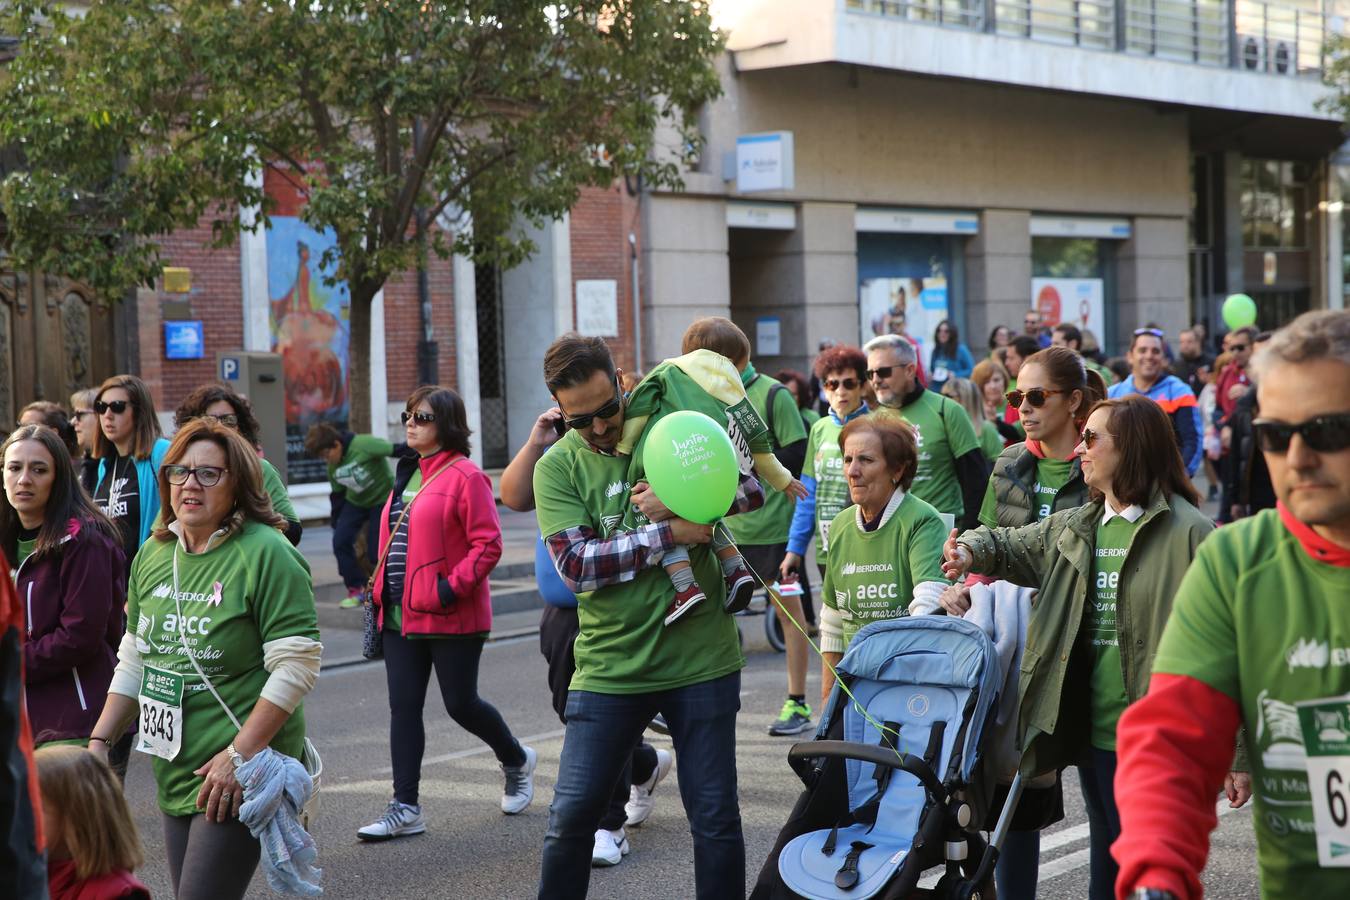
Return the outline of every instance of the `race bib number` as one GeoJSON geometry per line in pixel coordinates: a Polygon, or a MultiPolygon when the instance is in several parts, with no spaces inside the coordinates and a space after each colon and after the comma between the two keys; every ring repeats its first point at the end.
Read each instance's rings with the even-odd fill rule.
{"type": "Polygon", "coordinates": [[[1308,785],[1314,816],[1319,866],[1324,867],[1350,867],[1350,695],[1341,697],[1303,702],[1296,704],[1306,752],[1308,785]]]}
{"type": "Polygon", "coordinates": [[[136,750],[171,761],[180,753],[182,737],[182,702],[184,687],[184,676],[146,666],[144,670],[139,695],[140,712],[139,731],[136,750]]]}

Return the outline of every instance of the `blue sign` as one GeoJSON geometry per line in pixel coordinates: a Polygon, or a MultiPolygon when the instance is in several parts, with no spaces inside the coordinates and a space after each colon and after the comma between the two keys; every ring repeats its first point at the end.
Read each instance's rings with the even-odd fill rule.
{"type": "Polygon", "coordinates": [[[170,360],[199,359],[204,356],[204,338],[203,325],[200,320],[170,320],[164,322],[165,344],[165,357],[170,360]]]}
{"type": "Polygon", "coordinates": [[[232,357],[222,357],[219,362],[220,370],[220,379],[228,381],[237,381],[239,378],[239,362],[238,358],[232,357]]]}

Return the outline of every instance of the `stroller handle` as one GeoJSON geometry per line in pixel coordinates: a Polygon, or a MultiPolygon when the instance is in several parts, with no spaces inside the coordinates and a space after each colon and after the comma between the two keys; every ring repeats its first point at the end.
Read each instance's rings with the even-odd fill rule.
{"type": "Polygon", "coordinates": [[[838,758],[851,759],[906,771],[919,779],[933,800],[940,802],[946,799],[947,791],[928,764],[921,758],[884,747],[840,740],[816,740],[794,744],[789,750],[788,757],[789,761],[819,758],[838,758]]]}

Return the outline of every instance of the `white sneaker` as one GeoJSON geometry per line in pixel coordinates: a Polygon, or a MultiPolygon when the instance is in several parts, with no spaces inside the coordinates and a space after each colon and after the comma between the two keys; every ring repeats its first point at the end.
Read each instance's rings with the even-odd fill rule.
{"type": "Polygon", "coordinates": [[[616,831],[601,828],[596,830],[591,864],[595,867],[608,867],[618,865],[630,851],[630,845],[622,828],[616,831]]]}
{"type": "Polygon", "coordinates": [[[358,829],[358,838],[363,841],[372,842],[384,841],[399,837],[424,833],[426,826],[420,806],[405,804],[391,799],[384,813],[377,821],[358,829]]]}
{"type": "Polygon", "coordinates": [[[501,802],[501,809],[504,814],[514,815],[523,811],[531,804],[534,793],[533,774],[537,764],[537,752],[528,746],[522,746],[526,759],[523,765],[515,767],[502,766],[505,777],[505,787],[501,802]]]}
{"type": "Polygon", "coordinates": [[[654,806],[653,793],[656,787],[670,772],[673,762],[673,753],[663,749],[656,749],[657,765],[651,777],[645,783],[632,785],[630,791],[630,799],[625,806],[628,826],[639,827],[649,818],[654,806]]]}

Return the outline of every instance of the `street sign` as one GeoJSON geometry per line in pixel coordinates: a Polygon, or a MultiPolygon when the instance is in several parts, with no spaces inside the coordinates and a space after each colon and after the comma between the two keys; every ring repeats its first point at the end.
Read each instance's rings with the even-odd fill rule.
{"type": "Polygon", "coordinates": [[[199,320],[171,320],[164,322],[165,348],[165,357],[170,360],[199,359],[204,356],[204,342],[203,323],[199,320]]]}
{"type": "Polygon", "coordinates": [[[240,367],[238,358],[225,356],[220,358],[219,366],[221,379],[227,381],[237,381],[239,378],[239,373],[240,367]]]}

